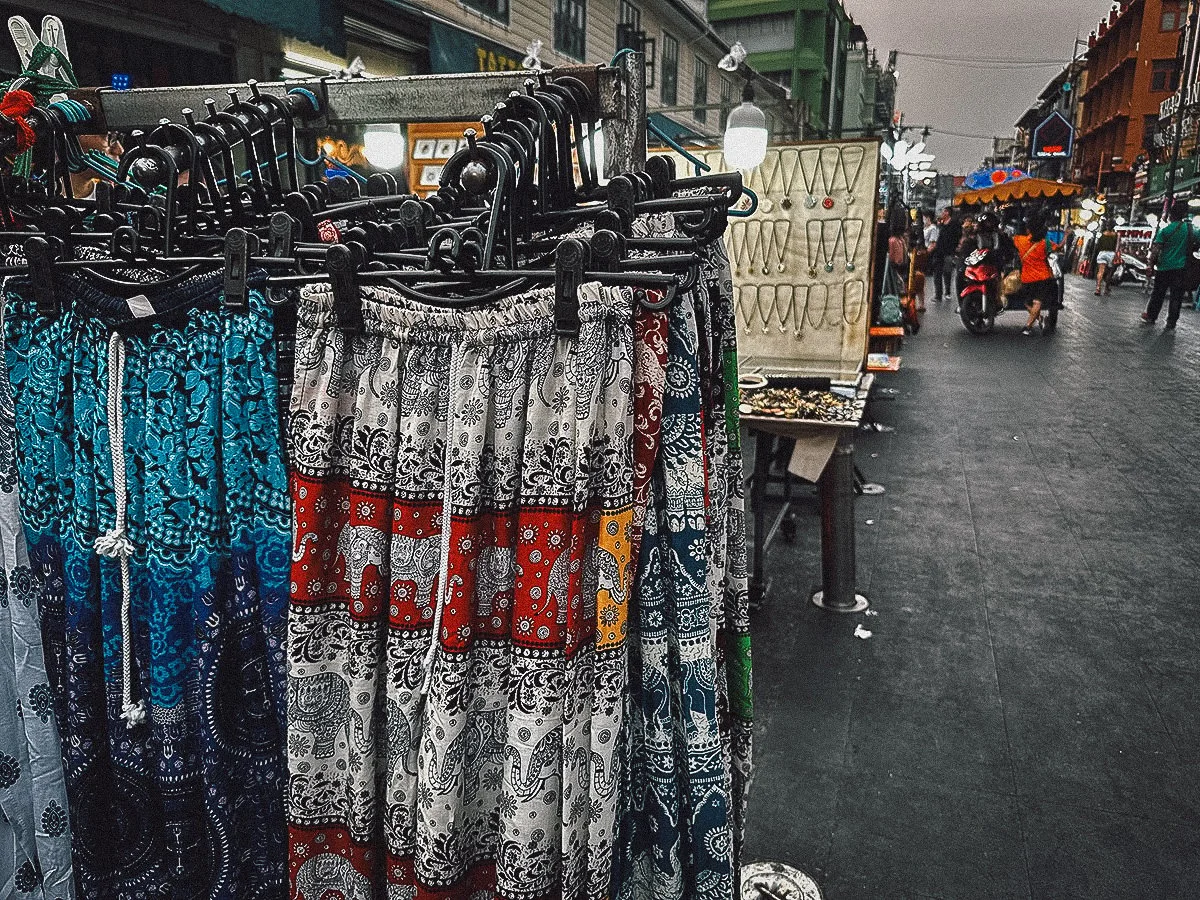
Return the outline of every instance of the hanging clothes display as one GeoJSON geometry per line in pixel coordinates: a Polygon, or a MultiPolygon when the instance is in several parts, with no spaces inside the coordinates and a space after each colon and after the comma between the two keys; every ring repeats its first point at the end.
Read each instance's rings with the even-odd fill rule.
{"type": "MultiPolygon", "coordinates": [[[[88,105],[58,96],[33,68],[3,98],[26,153],[20,194],[0,178],[0,238],[25,251],[4,269],[4,351],[15,404],[17,473],[31,578],[22,580],[19,534],[0,468],[0,548],[9,594],[42,599],[0,632],[45,647],[46,675],[0,646],[0,704],[22,702],[28,756],[0,721],[0,803],[12,828],[12,872],[0,842],[0,876],[44,887],[44,896],[110,900],[728,900],[737,893],[751,750],[750,650],[732,288],[721,235],[743,188],[740,174],[676,178],[672,162],[644,159],[645,120],[634,103],[614,117],[610,159],[627,171],[601,184],[593,144],[608,91],[636,90],[641,57],[614,67],[558,69],[498,91],[507,75],[442,84],[441,91],[504,98],[441,168],[438,189],[418,202],[384,172],[365,177],[321,155],[307,162],[297,130],[307,121],[361,121],[363,99],[384,96],[370,81],[264,85],[179,124],[164,116],[115,161],[74,147],[71,132],[99,110],[110,125],[127,99],[142,117],[167,95],[101,92],[88,105]],[[101,179],[93,197],[74,198],[72,178],[87,169],[101,179]],[[3,780],[43,771],[40,784],[5,794],[3,780]]],[[[437,81],[393,85],[429,118],[437,81]]]]}
{"type": "Polygon", "coordinates": [[[290,514],[281,446],[271,313],[260,291],[252,292],[250,313],[232,314],[220,308],[219,278],[206,276],[168,288],[145,283],[131,300],[108,295],[80,278],[56,278],[56,292],[73,300],[56,318],[38,315],[27,280],[8,281],[5,337],[19,430],[20,488],[33,565],[47,580],[43,630],[64,740],[69,808],[81,897],[94,899],[280,896],[285,890],[283,793],[284,617],[288,593],[290,514]]]}
{"type": "Polygon", "coordinates": [[[38,900],[70,900],[76,896],[72,868],[70,824],[55,703],[45,665],[39,613],[45,602],[44,572],[31,567],[21,522],[16,451],[16,418],[4,360],[0,358],[0,627],[0,709],[19,711],[15,717],[0,720],[0,897],[32,897],[38,900]]]}
{"type": "Polygon", "coordinates": [[[364,298],[365,334],[349,337],[331,325],[332,296],[309,291],[302,301],[291,433],[296,534],[288,649],[291,855],[295,898],[320,900],[328,888],[365,899],[383,881],[398,897],[607,897],[617,797],[614,779],[626,672],[625,625],[631,568],[632,303],[628,289],[580,287],[580,335],[571,341],[553,333],[553,291],[538,291],[468,313],[422,309],[379,289],[364,298]]]}
{"type": "MultiPolygon", "coordinates": [[[[627,783],[619,841],[620,862],[614,896],[625,898],[715,898],[733,896],[743,828],[744,800],[750,775],[749,624],[741,478],[736,416],[729,416],[728,404],[736,411],[736,365],[728,261],[717,242],[702,249],[702,279],[695,292],[674,305],[666,315],[666,347],[652,341],[637,355],[653,371],[663,368],[659,440],[651,477],[631,609],[631,699],[627,783]],[[734,378],[727,391],[728,355],[732,350],[734,378]]],[[[674,232],[671,222],[645,222],[642,227],[659,235],[674,232]]],[[[657,396],[647,406],[657,410],[657,396]]]]}

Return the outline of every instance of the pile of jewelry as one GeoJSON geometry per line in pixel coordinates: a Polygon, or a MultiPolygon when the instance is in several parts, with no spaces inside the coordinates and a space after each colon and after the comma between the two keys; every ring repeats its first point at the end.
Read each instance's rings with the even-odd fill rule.
{"type": "Polygon", "coordinates": [[[789,387],[742,390],[741,412],[745,415],[778,417],[783,419],[828,422],[856,422],[861,418],[866,400],[844,398],[828,391],[818,391],[789,387]]]}

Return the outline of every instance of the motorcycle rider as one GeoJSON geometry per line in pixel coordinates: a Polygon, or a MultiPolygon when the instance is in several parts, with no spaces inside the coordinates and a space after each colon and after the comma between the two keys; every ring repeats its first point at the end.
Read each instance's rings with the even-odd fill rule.
{"type": "MultiPolygon", "coordinates": [[[[958,248],[957,257],[962,261],[975,250],[988,249],[997,252],[996,266],[999,272],[1006,270],[1015,252],[1012,239],[999,228],[999,222],[996,216],[989,212],[984,212],[976,219],[976,226],[973,233],[965,234],[958,248]]],[[[963,284],[963,270],[959,269],[959,284],[963,284]]],[[[961,303],[956,312],[961,313],[961,303]]]]}

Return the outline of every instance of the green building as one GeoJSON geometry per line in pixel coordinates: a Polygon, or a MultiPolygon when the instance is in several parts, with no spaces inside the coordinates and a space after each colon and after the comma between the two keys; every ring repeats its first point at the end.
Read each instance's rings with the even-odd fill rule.
{"type": "MultiPolygon", "coordinates": [[[[747,62],[754,69],[788,89],[792,100],[804,104],[806,129],[809,137],[842,137],[847,108],[847,71],[849,54],[852,69],[856,52],[865,53],[866,35],[846,11],[843,0],[709,0],[708,17],[717,32],[728,42],[741,41],[749,53],[747,62]]],[[[860,133],[864,130],[855,113],[862,100],[861,95],[850,98],[852,130],[860,133]]],[[[861,91],[861,84],[850,89],[858,95],[861,91]]]]}

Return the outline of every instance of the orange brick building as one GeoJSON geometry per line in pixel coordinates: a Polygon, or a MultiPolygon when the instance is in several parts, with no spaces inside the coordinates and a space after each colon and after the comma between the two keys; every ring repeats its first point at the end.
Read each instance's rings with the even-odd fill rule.
{"type": "Polygon", "coordinates": [[[1082,95],[1083,112],[1075,159],[1075,179],[1113,195],[1129,197],[1132,190],[1132,174],[1139,156],[1147,153],[1147,146],[1157,127],[1160,106],[1178,87],[1177,51],[1186,16],[1186,3],[1181,0],[1121,0],[1088,38],[1086,86],[1082,95]]]}

